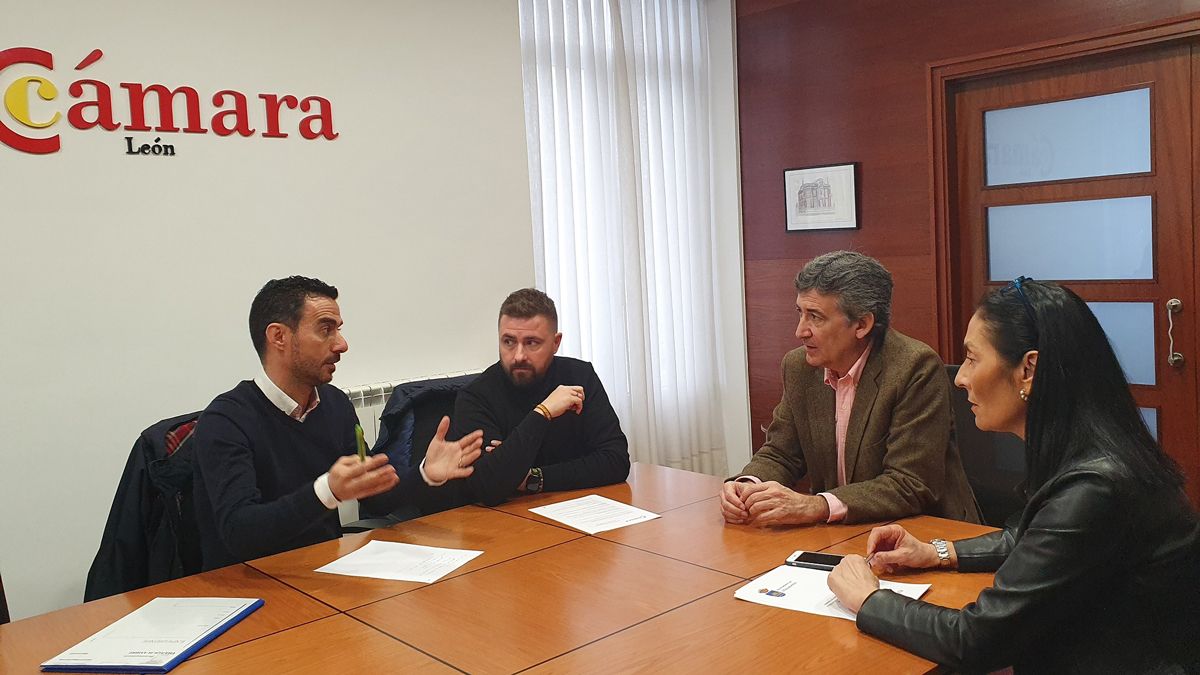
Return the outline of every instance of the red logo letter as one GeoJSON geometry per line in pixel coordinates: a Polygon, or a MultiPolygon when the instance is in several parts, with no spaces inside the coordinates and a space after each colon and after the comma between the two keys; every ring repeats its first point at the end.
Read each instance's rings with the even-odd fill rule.
{"type": "MultiPolygon", "coordinates": [[[[33,154],[48,154],[56,152],[60,149],[60,139],[58,135],[43,139],[30,138],[16,133],[0,120],[0,141],[18,150],[33,154]]],[[[17,47],[0,51],[0,71],[14,64],[25,63],[41,66],[49,70],[53,70],[53,57],[51,53],[39,49],[28,47],[17,47]]]]}

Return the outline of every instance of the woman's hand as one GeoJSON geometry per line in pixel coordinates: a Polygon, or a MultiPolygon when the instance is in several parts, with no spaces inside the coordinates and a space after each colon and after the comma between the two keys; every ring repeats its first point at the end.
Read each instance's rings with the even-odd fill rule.
{"type": "Polygon", "coordinates": [[[842,604],[851,611],[857,614],[868,596],[879,588],[879,582],[864,558],[857,555],[851,554],[845,556],[829,575],[828,586],[842,604]]]}
{"type": "Polygon", "coordinates": [[[890,524],[874,528],[869,535],[867,547],[870,566],[874,571],[882,573],[892,573],[898,568],[922,569],[939,567],[940,559],[932,544],[922,542],[910,534],[900,525],[890,524]]]}

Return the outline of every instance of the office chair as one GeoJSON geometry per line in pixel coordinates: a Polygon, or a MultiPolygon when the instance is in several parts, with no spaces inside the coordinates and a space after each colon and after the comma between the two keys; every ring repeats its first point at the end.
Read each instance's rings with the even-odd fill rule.
{"type": "Polygon", "coordinates": [[[88,574],[84,599],[88,601],[200,572],[201,567],[199,536],[192,501],[192,447],[190,442],[199,411],[159,421],[144,430],[132,448],[115,495],[99,548],[88,574]]]}
{"type": "MultiPolygon", "coordinates": [[[[372,452],[385,452],[400,475],[417,470],[442,418],[452,414],[458,391],[474,380],[478,373],[459,376],[429,379],[403,383],[395,387],[380,418],[380,431],[372,452]]],[[[442,510],[435,497],[430,496],[419,503],[408,504],[386,515],[371,514],[360,520],[342,526],[343,532],[358,532],[379,527],[384,527],[442,510]]]]}
{"type": "MultiPolygon", "coordinates": [[[[966,391],[952,385],[952,403],[956,439],[968,481],[974,493],[985,524],[1001,528],[1010,515],[1023,509],[1026,500],[1023,491],[1025,476],[1024,443],[1012,434],[982,431],[976,426],[974,416],[970,409],[966,391]]],[[[946,365],[947,374],[952,384],[960,365],[946,365]]]]}

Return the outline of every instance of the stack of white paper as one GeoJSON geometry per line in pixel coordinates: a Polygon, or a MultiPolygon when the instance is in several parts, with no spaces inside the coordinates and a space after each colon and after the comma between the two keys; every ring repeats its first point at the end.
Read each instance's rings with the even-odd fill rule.
{"type": "Polygon", "coordinates": [[[376,540],[368,542],[365,546],[316,570],[325,573],[427,583],[432,583],[483,553],[478,551],[432,547],[376,540]]]}
{"type": "Polygon", "coordinates": [[[528,509],[532,512],[590,534],[594,534],[658,518],[660,515],[593,494],[575,499],[568,500],[545,506],[528,509]]]}
{"type": "MultiPolygon", "coordinates": [[[[735,591],[735,598],[780,608],[845,619],[854,620],[856,615],[840,603],[828,586],[829,572],[813,569],[785,565],[776,568],[735,591]]],[[[881,580],[880,588],[891,590],[914,599],[919,598],[930,588],[930,584],[913,584],[881,580]]]]}

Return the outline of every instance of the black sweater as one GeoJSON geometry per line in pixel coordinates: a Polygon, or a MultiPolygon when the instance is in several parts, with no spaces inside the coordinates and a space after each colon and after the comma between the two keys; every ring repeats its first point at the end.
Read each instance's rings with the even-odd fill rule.
{"type": "Polygon", "coordinates": [[[475,471],[469,478],[451,482],[445,496],[454,500],[456,505],[478,501],[491,505],[498,504],[517,491],[532,466],[543,470],[543,490],[550,491],[581,489],[622,482],[628,477],[630,465],[627,440],[600,380],[590,363],[567,357],[554,357],[542,383],[526,389],[514,387],[498,362],[458,393],[449,437],[457,439],[476,429],[484,430],[484,446],[494,439],[504,441],[496,451],[484,454],[474,463],[475,471]],[[583,386],[585,397],[582,415],[569,411],[550,421],[534,410],[559,385],[583,386]]]}
{"type": "MultiPolygon", "coordinates": [[[[319,386],[320,404],[300,423],[278,409],[253,381],[248,380],[216,398],[201,415],[195,431],[194,493],[204,569],[207,570],[340,537],[338,510],[326,508],[316,495],[312,482],[329,470],[340,456],[357,453],[354,426],[359,422],[352,405],[343,392],[330,385],[319,386]]],[[[367,500],[374,511],[389,512],[406,493],[410,495],[421,481],[414,469],[393,491],[367,500]]]]}

